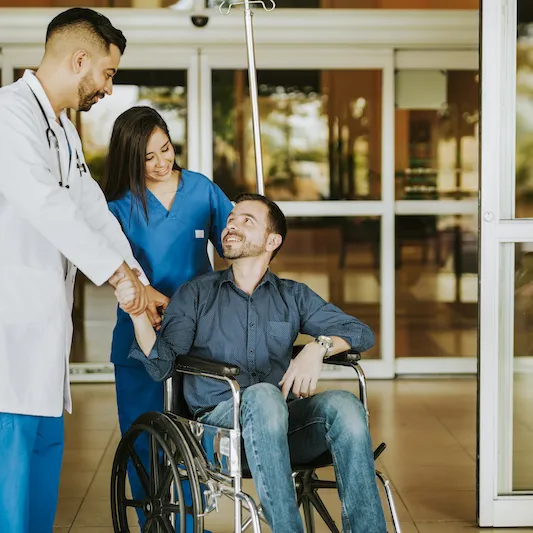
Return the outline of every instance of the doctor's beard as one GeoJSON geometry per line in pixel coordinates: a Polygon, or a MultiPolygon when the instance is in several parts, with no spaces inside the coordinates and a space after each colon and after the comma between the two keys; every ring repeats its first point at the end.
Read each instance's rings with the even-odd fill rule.
{"type": "Polygon", "coordinates": [[[88,73],[80,82],[78,89],[78,96],[79,100],[78,109],[80,111],[89,111],[96,101],[97,97],[103,98],[104,94],[96,89],[96,84],[91,76],[88,73]]]}

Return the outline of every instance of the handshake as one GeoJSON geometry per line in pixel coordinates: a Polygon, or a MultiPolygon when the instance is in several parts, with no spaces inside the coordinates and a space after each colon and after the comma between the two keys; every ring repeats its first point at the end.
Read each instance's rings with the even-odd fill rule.
{"type": "Polygon", "coordinates": [[[159,329],[162,321],[162,316],[169,302],[169,298],[155,290],[151,285],[145,287],[139,280],[140,272],[136,269],[132,269],[124,262],[108,281],[115,289],[115,295],[122,310],[132,316],[139,316],[146,312],[154,328],[159,329]]]}

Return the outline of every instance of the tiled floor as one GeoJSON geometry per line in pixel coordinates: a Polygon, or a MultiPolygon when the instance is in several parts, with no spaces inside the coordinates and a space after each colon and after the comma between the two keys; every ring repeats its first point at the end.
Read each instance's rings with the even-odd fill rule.
{"type": "MultiPolygon", "coordinates": [[[[391,480],[404,533],[468,533],[476,530],[475,525],[475,452],[476,382],[474,378],[454,378],[454,379],[377,381],[369,381],[369,393],[372,434],[375,446],[383,440],[389,445],[377,465],[391,480]]],[[[109,479],[114,452],[119,439],[113,385],[77,385],[73,387],[75,410],[73,416],[66,416],[66,449],[60,491],[60,500],[56,523],[56,533],[112,533],[109,498],[109,479]]],[[[219,514],[211,514],[207,524],[213,533],[231,533],[231,508],[224,504],[219,514]]],[[[334,492],[325,499],[335,518],[339,518],[339,505],[334,492]]],[[[323,388],[353,388],[353,382],[323,382],[323,388]]],[[[318,533],[327,531],[317,519],[318,533]]]]}

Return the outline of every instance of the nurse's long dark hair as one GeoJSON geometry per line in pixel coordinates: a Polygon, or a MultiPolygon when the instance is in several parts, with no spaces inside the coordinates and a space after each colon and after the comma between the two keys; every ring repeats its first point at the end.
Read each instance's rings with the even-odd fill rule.
{"type": "MultiPolygon", "coordinates": [[[[146,195],[146,183],[145,170],[147,145],[150,137],[155,129],[159,128],[170,138],[168,127],[159,113],[151,107],[145,106],[137,106],[131,108],[120,115],[114,123],[107,159],[105,164],[103,190],[108,202],[120,199],[129,189],[137,202],[137,206],[141,205],[148,220],[148,213],[146,195]]],[[[172,170],[182,170],[175,161],[172,170]]]]}

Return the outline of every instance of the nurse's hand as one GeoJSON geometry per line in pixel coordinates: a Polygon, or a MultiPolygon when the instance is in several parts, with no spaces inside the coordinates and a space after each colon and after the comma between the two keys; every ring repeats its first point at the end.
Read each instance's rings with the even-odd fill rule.
{"type": "Polygon", "coordinates": [[[122,303],[119,297],[116,290],[115,294],[119,300],[122,309],[129,314],[134,315],[142,314],[146,309],[147,304],[146,299],[146,293],[145,288],[138,278],[140,274],[137,270],[133,271],[130,268],[126,263],[123,263],[115,273],[109,280],[109,283],[117,289],[119,284],[128,281],[130,282],[128,287],[129,291],[127,301],[123,298],[122,303]]]}
{"type": "Polygon", "coordinates": [[[151,321],[152,325],[157,331],[161,328],[162,318],[165,311],[170,301],[169,298],[156,290],[151,286],[147,286],[145,287],[147,298],[147,314],[151,321]]]}

